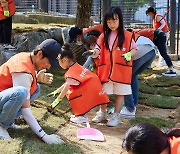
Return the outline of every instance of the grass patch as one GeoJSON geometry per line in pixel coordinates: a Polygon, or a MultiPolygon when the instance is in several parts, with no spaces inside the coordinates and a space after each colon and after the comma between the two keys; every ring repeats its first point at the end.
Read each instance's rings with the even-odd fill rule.
{"type": "Polygon", "coordinates": [[[80,148],[72,144],[55,145],[49,145],[42,143],[35,143],[31,144],[33,143],[29,141],[24,142],[26,143],[23,147],[23,154],[33,154],[31,153],[36,154],[59,154],[57,153],[62,154],[81,154],[82,152],[80,148]]]}
{"type": "MultiPolygon", "coordinates": [[[[177,84],[177,88],[176,86],[168,86],[168,85],[165,87],[160,87],[160,86],[158,87],[152,84],[152,85],[148,83],[148,80],[143,81],[145,80],[141,81],[140,82],[140,92],[150,94],[158,95],[167,96],[171,96],[180,97],[180,88],[177,84]]],[[[179,82],[177,81],[176,81],[177,83],[179,82]]]]}
{"type": "Polygon", "coordinates": [[[139,98],[139,103],[144,105],[151,106],[159,108],[170,109],[175,109],[179,106],[177,105],[180,105],[180,98],[169,97],[165,96],[154,95],[148,94],[140,93],[139,98]]]}
{"type": "Polygon", "coordinates": [[[143,117],[138,117],[134,118],[130,120],[130,124],[133,125],[138,123],[145,122],[150,123],[158,127],[158,128],[167,127],[172,127],[176,124],[174,122],[165,120],[161,118],[153,117],[147,117],[149,118],[143,117]]]}

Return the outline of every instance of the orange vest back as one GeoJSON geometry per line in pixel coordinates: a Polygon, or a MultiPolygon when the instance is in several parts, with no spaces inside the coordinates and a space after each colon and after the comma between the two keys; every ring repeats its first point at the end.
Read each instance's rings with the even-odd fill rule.
{"type": "MultiPolygon", "coordinates": [[[[14,0],[6,0],[7,2],[8,8],[10,13],[10,17],[13,16],[16,10],[16,8],[14,0]]],[[[2,6],[0,2],[0,20],[2,20],[6,18],[4,15],[4,11],[2,6]]]]}
{"type": "Polygon", "coordinates": [[[70,87],[66,95],[69,101],[72,108],[73,113],[76,115],[80,115],[84,114],[90,110],[94,107],[101,104],[105,104],[109,102],[109,98],[108,97],[104,91],[102,86],[99,80],[98,76],[86,69],[82,66],[77,63],[75,63],[75,64],[71,66],[65,74],[65,79],[70,78],[74,79],[80,82],[78,86],[70,86],[70,87]]]}
{"type": "Polygon", "coordinates": [[[87,33],[88,32],[90,32],[92,30],[97,30],[101,33],[103,33],[103,25],[101,24],[97,25],[95,25],[88,28],[83,28],[83,35],[87,33]]]}
{"type": "Polygon", "coordinates": [[[121,50],[117,45],[118,41],[118,37],[116,37],[114,44],[111,51],[105,47],[104,40],[104,34],[101,35],[98,40],[98,44],[101,49],[100,56],[100,60],[98,68],[98,75],[102,83],[108,82],[110,80],[115,82],[127,84],[131,84],[132,72],[132,59],[131,61],[127,63],[122,55],[130,51],[131,42],[133,37],[133,33],[126,31],[124,31],[125,36],[125,40],[123,44],[123,48],[121,50]]]}
{"type": "Polygon", "coordinates": [[[0,91],[2,91],[9,88],[13,87],[12,78],[11,74],[14,73],[26,73],[31,74],[33,78],[33,82],[31,86],[30,92],[31,96],[35,91],[37,88],[36,74],[35,72],[34,65],[33,65],[31,60],[30,53],[27,53],[24,52],[17,54],[9,59],[7,62],[0,66],[0,91]]]}
{"type": "Polygon", "coordinates": [[[161,16],[163,19],[161,20],[164,20],[166,24],[162,29],[163,32],[168,32],[169,30],[168,24],[167,21],[164,16],[160,15],[161,14],[156,14],[153,20],[153,27],[154,29],[158,29],[161,25],[160,20],[158,23],[157,20],[157,16],[161,16]]]}
{"type": "Polygon", "coordinates": [[[155,30],[150,28],[148,29],[134,29],[133,31],[134,33],[139,35],[142,36],[149,38],[151,41],[154,41],[154,32],[155,30]]]}
{"type": "Polygon", "coordinates": [[[170,145],[170,150],[171,152],[169,153],[174,154],[180,154],[180,137],[173,137],[175,136],[168,138],[170,145]]]}

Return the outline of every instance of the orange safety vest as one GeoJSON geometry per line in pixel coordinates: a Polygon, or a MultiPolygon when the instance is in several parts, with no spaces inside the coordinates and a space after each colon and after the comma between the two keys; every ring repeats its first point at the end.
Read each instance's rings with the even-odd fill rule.
{"type": "Polygon", "coordinates": [[[101,33],[103,33],[103,25],[101,24],[97,25],[95,25],[88,28],[83,28],[83,35],[84,35],[88,32],[90,32],[92,30],[97,30],[101,33]]]}
{"type": "Polygon", "coordinates": [[[134,33],[139,35],[142,36],[149,38],[151,41],[154,41],[154,32],[155,30],[151,28],[147,29],[134,29],[133,31],[134,33]]]}
{"type": "MultiPolygon", "coordinates": [[[[4,0],[7,1],[8,9],[10,13],[10,17],[13,16],[16,10],[16,8],[14,0],[4,0]]],[[[8,18],[4,16],[4,10],[1,3],[0,4],[0,20],[1,20],[8,18]]]]}
{"type": "Polygon", "coordinates": [[[170,153],[173,154],[180,154],[180,137],[176,137],[174,136],[169,138],[168,139],[168,140],[170,144],[170,153]]]}
{"type": "Polygon", "coordinates": [[[105,104],[109,102],[110,102],[109,99],[102,86],[97,75],[96,75],[77,63],[75,63],[75,64],[71,66],[65,74],[65,79],[70,78],[71,78],[78,81],[80,83],[77,86],[71,85],[66,95],[69,101],[72,108],[73,113],[76,115],[80,115],[84,114],[90,110],[94,107],[101,104],[105,104]]]}
{"type": "Polygon", "coordinates": [[[121,50],[117,45],[118,41],[118,37],[116,37],[114,44],[111,51],[105,47],[104,40],[104,34],[101,35],[98,40],[98,44],[101,49],[100,56],[100,60],[98,68],[98,75],[102,83],[108,82],[110,80],[115,82],[127,84],[131,84],[132,72],[132,59],[131,61],[127,63],[122,55],[130,51],[131,42],[133,37],[133,33],[129,32],[125,30],[124,32],[125,36],[125,40],[123,44],[123,48],[121,50]]]}
{"type": "Polygon", "coordinates": [[[153,20],[153,27],[154,29],[158,29],[161,25],[160,20],[158,23],[157,20],[157,16],[161,16],[162,18],[162,20],[164,20],[166,24],[165,25],[162,29],[163,32],[168,32],[169,30],[168,24],[167,21],[164,16],[160,15],[161,14],[156,14],[153,20]]]}
{"type": "Polygon", "coordinates": [[[0,91],[6,90],[7,89],[13,87],[12,76],[11,74],[14,73],[27,73],[32,75],[33,79],[33,83],[31,85],[30,94],[32,95],[35,91],[37,88],[37,84],[36,75],[35,71],[34,66],[31,59],[30,53],[27,53],[24,52],[17,54],[9,59],[7,62],[0,66],[0,91]]]}

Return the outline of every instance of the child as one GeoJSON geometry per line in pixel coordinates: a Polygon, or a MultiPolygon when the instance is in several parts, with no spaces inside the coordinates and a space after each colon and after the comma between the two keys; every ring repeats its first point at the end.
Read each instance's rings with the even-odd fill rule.
{"type": "Polygon", "coordinates": [[[164,133],[158,128],[150,124],[146,123],[140,123],[133,126],[126,132],[125,137],[123,143],[123,147],[127,149],[128,154],[179,154],[180,152],[180,129],[173,129],[166,133],[164,133]]]}
{"type": "MultiPolygon", "coordinates": [[[[105,91],[108,95],[115,94],[115,112],[107,123],[107,126],[117,126],[120,122],[120,112],[122,105],[124,102],[124,95],[128,95],[132,93],[131,88],[132,66],[132,62],[131,58],[138,50],[133,39],[132,38],[133,34],[125,30],[123,24],[123,18],[121,10],[119,7],[112,7],[105,15],[103,26],[104,33],[99,37],[96,48],[92,57],[96,57],[100,52],[100,60],[98,70],[98,75],[100,80],[103,84],[105,91]]],[[[100,110],[92,121],[95,122],[100,122],[105,119],[106,115],[106,105],[102,105],[100,110]]]]}
{"type": "Polygon", "coordinates": [[[108,97],[104,91],[102,86],[97,75],[96,75],[74,61],[73,55],[71,50],[69,50],[69,45],[65,44],[64,48],[61,53],[58,57],[59,62],[60,66],[64,69],[68,69],[66,73],[65,74],[65,78],[66,82],[58,89],[54,92],[53,93],[53,94],[60,93],[60,94],[54,102],[53,101],[52,107],[60,102],[66,94],[68,100],[69,100],[73,112],[75,116],[73,116],[69,119],[73,122],[78,123],[82,123],[87,121],[87,117],[84,114],[88,112],[89,110],[98,105],[108,103],[109,101],[108,97]]]}
{"type": "MultiPolygon", "coordinates": [[[[90,56],[89,55],[84,65],[83,66],[93,72],[97,74],[97,67],[99,63],[99,57],[95,58],[93,58],[90,56]]],[[[86,49],[86,50],[90,51],[88,50],[94,50],[96,46],[97,38],[99,38],[92,35],[89,35],[84,41],[84,45],[86,49]]],[[[84,52],[85,55],[87,52],[84,52]]]]}

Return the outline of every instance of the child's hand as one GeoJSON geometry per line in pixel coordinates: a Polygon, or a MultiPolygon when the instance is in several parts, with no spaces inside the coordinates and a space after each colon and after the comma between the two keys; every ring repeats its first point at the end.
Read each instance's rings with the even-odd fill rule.
{"type": "Polygon", "coordinates": [[[4,16],[7,17],[9,17],[10,13],[8,10],[5,10],[4,12],[4,16]]]}
{"type": "Polygon", "coordinates": [[[48,97],[52,96],[55,97],[55,95],[59,93],[59,89],[56,89],[56,90],[52,92],[47,95],[48,97]]]}
{"type": "Polygon", "coordinates": [[[93,50],[89,50],[85,52],[81,55],[84,56],[89,56],[93,54],[94,54],[95,51],[93,50]]]}
{"type": "Polygon", "coordinates": [[[53,103],[51,105],[52,110],[53,109],[60,103],[62,99],[58,97],[53,101],[53,103]]]}
{"type": "Polygon", "coordinates": [[[127,53],[122,55],[126,61],[127,62],[131,61],[132,56],[131,52],[129,52],[127,53]]]}

